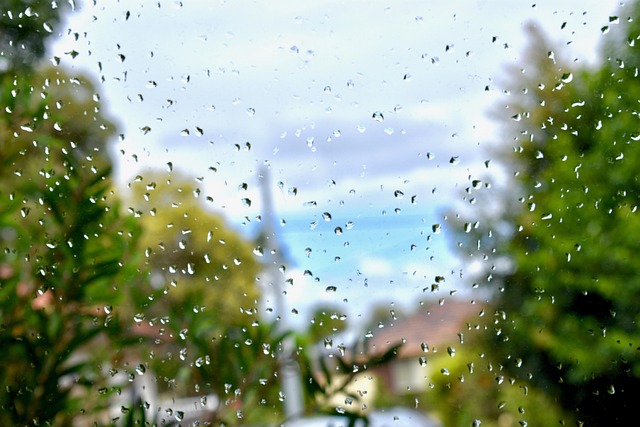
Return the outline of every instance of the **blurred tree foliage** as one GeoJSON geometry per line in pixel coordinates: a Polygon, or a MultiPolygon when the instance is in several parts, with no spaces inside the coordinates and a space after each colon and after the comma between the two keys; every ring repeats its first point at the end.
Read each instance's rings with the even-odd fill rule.
{"type": "Polygon", "coordinates": [[[46,424],[68,425],[78,416],[107,404],[95,393],[87,395],[78,394],[83,385],[98,386],[107,382],[100,367],[107,361],[108,353],[88,351],[88,346],[94,348],[114,348],[112,355],[126,342],[115,308],[127,297],[126,285],[135,273],[134,244],[138,229],[131,218],[121,217],[119,203],[112,193],[106,143],[115,130],[113,123],[103,116],[95,99],[95,88],[88,80],[69,76],[59,69],[48,68],[35,70],[23,70],[20,74],[4,73],[1,77],[0,98],[3,106],[0,116],[0,230],[0,345],[3,349],[0,376],[2,383],[0,394],[0,425],[46,424]]]}
{"type": "MultiPolygon", "coordinates": [[[[130,184],[131,193],[127,203],[144,230],[140,243],[145,252],[151,276],[151,285],[157,289],[156,294],[169,296],[157,299],[151,310],[158,315],[171,315],[198,328],[190,332],[198,334],[201,328],[209,334],[217,325],[249,325],[255,316],[259,291],[256,280],[260,268],[251,243],[232,230],[221,216],[207,209],[198,180],[175,173],[147,172],[130,184]]],[[[175,325],[180,329],[186,325],[175,325]]]]}
{"type": "MultiPolygon", "coordinates": [[[[131,183],[127,204],[143,229],[140,243],[149,277],[137,290],[137,299],[142,305],[146,299],[145,317],[152,325],[161,324],[164,331],[157,344],[151,346],[154,356],[148,362],[153,372],[165,380],[162,390],[184,396],[193,393],[194,384],[203,393],[213,393],[223,396],[229,393],[229,385],[240,387],[244,375],[249,375],[249,364],[257,366],[264,357],[268,363],[257,369],[263,375],[266,367],[276,363],[262,351],[261,344],[270,345],[267,328],[260,325],[257,309],[259,294],[257,279],[261,269],[252,245],[229,227],[221,216],[207,209],[198,180],[175,172],[148,171],[131,183]],[[249,348],[245,342],[254,343],[249,348]],[[235,366],[245,361],[245,366],[235,366]]],[[[249,382],[246,378],[244,387],[257,384],[258,377],[249,382]]]]}
{"type": "Polygon", "coordinates": [[[639,177],[640,141],[638,107],[640,92],[638,38],[640,34],[639,5],[628,4],[608,20],[611,27],[599,62],[594,69],[566,60],[563,53],[533,26],[529,27],[529,45],[522,70],[514,70],[508,83],[506,108],[500,112],[511,147],[499,146],[495,157],[513,178],[500,192],[483,188],[474,191],[478,201],[465,220],[479,227],[466,225],[459,235],[464,247],[487,266],[484,287],[490,290],[494,311],[484,343],[499,372],[520,384],[531,384],[559,402],[567,412],[586,425],[626,425],[636,418],[636,392],[640,387],[640,310],[640,277],[635,259],[640,248],[639,177]]]}
{"type": "Polygon", "coordinates": [[[28,70],[45,55],[47,38],[56,32],[64,13],[73,6],[74,1],[66,2],[27,0],[0,0],[0,72],[28,70]]]}
{"type": "Polygon", "coordinates": [[[347,317],[342,311],[340,307],[336,305],[326,304],[317,305],[313,311],[310,319],[307,334],[310,342],[315,343],[326,342],[328,346],[336,336],[347,329],[347,317]]]}

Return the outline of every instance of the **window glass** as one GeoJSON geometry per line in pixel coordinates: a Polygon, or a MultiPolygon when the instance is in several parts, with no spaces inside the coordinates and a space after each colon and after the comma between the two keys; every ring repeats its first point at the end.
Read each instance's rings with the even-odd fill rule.
{"type": "Polygon", "coordinates": [[[50,2],[1,0],[0,21],[0,338],[4,356],[0,364],[0,425],[184,425],[269,426],[356,425],[491,426],[631,424],[640,375],[638,312],[640,289],[635,262],[638,246],[638,81],[639,6],[634,2],[599,1],[552,3],[371,1],[273,2],[260,1],[50,2]]]}

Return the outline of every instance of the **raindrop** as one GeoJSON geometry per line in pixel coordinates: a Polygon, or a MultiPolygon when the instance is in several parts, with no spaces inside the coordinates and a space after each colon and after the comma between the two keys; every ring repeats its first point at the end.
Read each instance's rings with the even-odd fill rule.
{"type": "Polygon", "coordinates": [[[328,212],[324,212],[322,215],[323,219],[326,221],[331,221],[332,217],[330,213],[328,212]]]}
{"type": "Polygon", "coordinates": [[[343,231],[341,227],[337,227],[334,229],[334,233],[337,235],[342,235],[343,233],[343,231]]]}
{"type": "Polygon", "coordinates": [[[564,73],[561,78],[561,81],[564,83],[568,83],[572,81],[573,79],[573,74],[569,72],[568,73],[564,73]]]}
{"type": "Polygon", "coordinates": [[[337,291],[337,287],[332,285],[331,286],[327,286],[325,290],[328,293],[333,293],[337,291]]]}
{"type": "Polygon", "coordinates": [[[379,111],[377,111],[373,113],[372,117],[375,121],[379,122],[383,122],[384,121],[384,117],[382,113],[379,111]]]}
{"type": "Polygon", "coordinates": [[[397,198],[402,198],[404,197],[404,193],[402,191],[398,190],[397,189],[394,193],[394,196],[397,198]]]}
{"type": "Polygon", "coordinates": [[[245,198],[241,199],[242,203],[245,207],[250,207],[252,202],[251,201],[249,198],[245,198]]]}

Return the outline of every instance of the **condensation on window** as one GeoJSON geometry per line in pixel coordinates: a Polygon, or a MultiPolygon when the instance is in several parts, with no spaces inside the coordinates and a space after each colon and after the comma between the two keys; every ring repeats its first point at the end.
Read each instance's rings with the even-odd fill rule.
{"type": "Polygon", "coordinates": [[[617,1],[540,3],[376,1],[272,2],[261,1],[45,2],[4,0],[0,12],[0,333],[3,356],[0,365],[0,425],[424,426],[633,425],[635,393],[640,383],[640,363],[637,307],[640,297],[635,262],[638,246],[638,65],[638,4],[617,1]]]}

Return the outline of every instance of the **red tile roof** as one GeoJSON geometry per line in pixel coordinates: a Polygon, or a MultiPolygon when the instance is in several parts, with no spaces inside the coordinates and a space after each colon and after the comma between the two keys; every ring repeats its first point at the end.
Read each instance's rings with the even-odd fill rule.
{"type": "Polygon", "coordinates": [[[425,307],[414,314],[404,319],[399,319],[384,327],[373,331],[373,337],[369,340],[368,350],[370,354],[381,354],[392,346],[404,341],[404,343],[399,352],[398,358],[409,358],[424,355],[425,351],[424,345],[428,346],[430,352],[437,346],[438,351],[446,351],[445,346],[460,343],[459,333],[463,334],[468,330],[467,323],[476,324],[472,319],[478,317],[483,307],[479,304],[459,299],[448,299],[441,302],[435,302],[425,307]]]}

